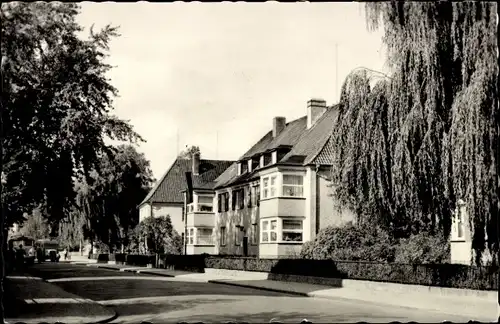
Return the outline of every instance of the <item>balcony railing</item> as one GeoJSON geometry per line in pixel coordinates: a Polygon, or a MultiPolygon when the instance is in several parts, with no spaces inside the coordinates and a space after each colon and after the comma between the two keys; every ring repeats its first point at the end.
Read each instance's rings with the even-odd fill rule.
{"type": "Polygon", "coordinates": [[[213,205],[209,204],[196,204],[192,203],[187,205],[187,211],[188,213],[197,212],[213,212],[213,205]]]}

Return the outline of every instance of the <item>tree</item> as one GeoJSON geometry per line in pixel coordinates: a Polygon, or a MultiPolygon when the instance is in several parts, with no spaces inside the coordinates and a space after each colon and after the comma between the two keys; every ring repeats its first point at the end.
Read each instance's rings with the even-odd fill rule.
{"type": "Polygon", "coordinates": [[[138,153],[132,145],[120,145],[112,150],[113,154],[103,156],[99,164],[99,172],[95,170],[91,172],[91,184],[84,182],[78,183],[77,196],[77,204],[71,215],[80,215],[76,217],[69,217],[68,222],[77,232],[79,237],[83,236],[90,239],[94,242],[98,240],[107,245],[110,251],[119,246],[127,245],[127,234],[129,230],[137,225],[139,216],[137,207],[149,191],[154,180],[149,164],[143,154],[138,153]],[[82,227],[85,232],[78,232],[82,227]]]}
{"type": "Polygon", "coordinates": [[[48,238],[50,233],[50,229],[48,225],[39,208],[36,208],[31,215],[26,215],[26,220],[20,230],[21,234],[32,238],[35,240],[48,238]]]}
{"type": "Polygon", "coordinates": [[[137,243],[141,241],[146,241],[148,250],[156,253],[181,254],[182,252],[182,240],[180,236],[173,228],[171,221],[170,216],[162,217],[148,217],[138,224],[136,229],[134,232],[136,236],[133,240],[137,243]]]}
{"type": "Polygon", "coordinates": [[[355,210],[360,217],[378,223],[399,238],[407,238],[413,234],[442,232],[445,239],[450,233],[452,212],[458,200],[463,199],[469,205],[476,263],[480,262],[482,252],[488,248],[494,255],[498,250],[498,216],[500,212],[498,156],[500,147],[498,123],[499,114],[497,84],[498,68],[496,55],[496,2],[391,2],[387,3],[366,3],[367,19],[370,28],[378,28],[382,20],[385,33],[384,41],[388,49],[388,61],[391,71],[390,76],[384,76],[374,87],[370,86],[375,75],[362,70],[354,71],[345,81],[342,90],[338,123],[333,135],[338,150],[334,159],[333,173],[335,196],[355,210]]]}
{"type": "Polygon", "coordinates": [[[53,230],[57,229],[59,220],[63,219],[73,204],[75,197],[73,182],[74,178],[85,178],[90,181],[89,172],[96,167],[100,158],[110,151],[104,141],[105,137],[118,140],[136,141],[141,139],[128,123],[111,114],[113,97],[118,92],[104,76],[111,67],[104,62],[110,39],[118,35],[116,28],[109,26],[97,33],[91,30],[89,40],[80,39],[77,35],[82,29],[75,20],[80,8],[76,4],[36,2],[32,3],[12,2],[1,4],[2,36],[1,40],[2,52],[1,70],[2,74],[2,143],[3,169],[6,179],[2,194],[2,204],[7,217],[5,226],[9,226],[16,221],[22,221],[22,215],[42,203],[47,211],[47,218],[53,230]]]}
{"type": "Polygon", "coordinates": [[[192,159],[193,155],[196,154],[200,154],[200,150],[198,146],[189,146],[189,148],[186,144],[186,149],[180,153],[179,154],[179,158],[184,159],[192,159]]]}

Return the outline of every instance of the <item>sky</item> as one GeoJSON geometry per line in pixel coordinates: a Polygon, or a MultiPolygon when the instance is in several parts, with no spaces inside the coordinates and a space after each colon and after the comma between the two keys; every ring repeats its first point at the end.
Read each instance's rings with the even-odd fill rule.
{"type": "Polygon", "coordinates": [[[244,3],[192,3],[177,2],[171,3],[102,3],[82,2],[78,21],[85,28],[101,28],[108,24],[119,27],[120,37],[112,40],[107,62],[115,67],[108,74],[111,83],[120,92],[114,103],[114,114],[129,121],[147,142],[139,144],[138,149],[149,160],[155,178],[159,179],[174,161],[178,152],[188,145],[198,145],[203,159],[236,160],[271,129],[273,117],[282,116],[291,121],[305,115],[309,98],[320,98],[326,100],[328,105],[336,103],[343,80],[354,68],[363,67],[378,71],[385,71],[385,54],[381,31],[372,32],[367,29],[363,7],[358,3],[244,3]]]}

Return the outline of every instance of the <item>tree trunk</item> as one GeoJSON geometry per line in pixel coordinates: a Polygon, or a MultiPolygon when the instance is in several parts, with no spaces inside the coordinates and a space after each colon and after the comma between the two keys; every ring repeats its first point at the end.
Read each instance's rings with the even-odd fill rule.
{"type": "Polygon", "coordinates": [[[79,242],[79,248],[80,256],[84,255],[83,254],[82,243],[82,239],[80,239],[79,242]]]}

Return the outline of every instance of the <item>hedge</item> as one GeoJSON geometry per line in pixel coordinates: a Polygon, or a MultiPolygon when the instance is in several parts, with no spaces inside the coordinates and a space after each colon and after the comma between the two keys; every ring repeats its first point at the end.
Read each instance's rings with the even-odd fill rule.
{"type": "Polygon", "coordinates": [[[274,273],[318,277],[365,280],[408,284],[484,290],[498,290],[498,267],[494,266],[486,267],[477,267],[458,264],[427,264],[415,265],[392,263],[382,263],[355,261],[344,261],[301,259],[264,259],[210,256],[206,260],[206,267],[211,268],[248,271],[254,271],[274,273]]]}
{"type": "MultiPolygon", "coordinates": [[[[263,272],[292,275],[318,277],[362,280],[433,286],[483,290],[498,290],[498,266],[479,267],[457,264],[425,264],[415,265],[396,263],[384,263],[356,261],[345,261],[302,259],[260,259],[253,257],[225,256],[193,255],[159,255],[159,263],[161,268],[198,272],[204,272],[204,268],[210,268],[234,270],[263,272]]],[[[156,264],[156,255],[132,255],[116,254],[114,258],[117,262],[123,260],[129,265],[144,266],[148,264],[156,264]]]]}

